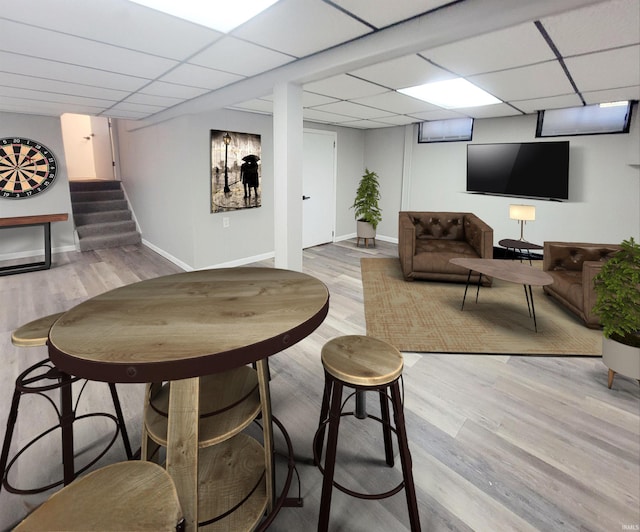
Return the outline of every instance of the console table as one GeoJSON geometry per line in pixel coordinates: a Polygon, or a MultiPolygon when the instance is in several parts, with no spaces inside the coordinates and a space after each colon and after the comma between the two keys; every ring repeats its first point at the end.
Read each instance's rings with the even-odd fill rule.
{"type": "Polygon", "coordinates": [[[29,216],[11,217],[0,218],[0,228],[11,228],[43,225],[44,233],[44,261],[20,264],[8,266],[0,267],[0,276],[5,275],[49,269],[51,265],[51,233],[50,226],[51,222],[64,221],[68,220],[68,213],[60,213],[56,214],[36,215],[29,216]]]}

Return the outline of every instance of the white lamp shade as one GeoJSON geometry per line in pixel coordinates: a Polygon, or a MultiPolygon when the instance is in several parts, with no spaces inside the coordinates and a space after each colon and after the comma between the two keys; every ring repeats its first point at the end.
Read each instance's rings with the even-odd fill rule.
{"type": "Polygon", "coordinates": [[[531,205],[511,204],[509,207],[509,215],[510,219],[527,221],[531,221],[535,220],[535,206],[531,205]]]}

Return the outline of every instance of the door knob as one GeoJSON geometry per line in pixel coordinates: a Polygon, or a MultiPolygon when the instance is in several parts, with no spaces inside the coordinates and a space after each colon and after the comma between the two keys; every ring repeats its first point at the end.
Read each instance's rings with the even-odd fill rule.
{"type": "Polygon", "coordinates": [[[307,196],[303,195],[302,198],[304,200],[310,199],[310,196],[307,196]]]}

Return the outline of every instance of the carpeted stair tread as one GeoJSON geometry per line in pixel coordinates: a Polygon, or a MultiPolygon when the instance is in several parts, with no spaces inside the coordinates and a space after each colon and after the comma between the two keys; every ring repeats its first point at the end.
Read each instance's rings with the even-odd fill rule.
{"type": "Polygon", "coordinates": [[[94,201],[115,200],[124,200],[124,191],[115,189],[113,190],[103,190],[85,191],[71,192],[71,198],[72,202],[79,202],[77,203],[94,201]]]}
{"type": "Polygon", "coordinates": [[[69,182],[70,191],[73,192],[87,191],[104,190],[121,190],[121,182],[112,180],[82,180],[80,181],[74,180],[69,182]]]}
{"type": "Polygon", "coordinates": [[[72,202],[74,213],[81,213],[103,211],[125,210],[128,209],[128,202],[124,199],[119,200],[94,201],[82,202],[72,202]]]}
{"type": "Polygon", "coordinates": [[[100,223],[107,223],[119,221],[131,220],[131,211],[127,210],[108,211],[104,211],[74,214],[74,220],[76,227],[84,225],[100,223]]]}
{"type": "Polygon", "coordinates": [[[104,235],[113,235],[115,234],[136,231],[136,224],[132,219],[119,221],[102,223],[86,224],[77,226],[77,230],[79,238],[83,238],[91,236],[104,235]]]}
{"type": "Polygon", "coordinates": [[[104,235],[90,236],[80,239],[80,247],[81,251],[89,251],[93,250],[131,245],[136,245],[141,243],[141,237],[139,233],[135,231],[113,235],[104,235]]]}

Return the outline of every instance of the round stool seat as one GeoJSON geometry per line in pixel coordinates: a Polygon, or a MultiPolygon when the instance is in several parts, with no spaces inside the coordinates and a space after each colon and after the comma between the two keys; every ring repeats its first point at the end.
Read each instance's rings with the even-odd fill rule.
{"type": "Polygon", "coordinates": [[[37,319],[24,325],[12,332],[11,338],[13,345],[20,347],[34,347],[46,345],[50,328],[64,313],[62,312],[37,319]]]}
{"type": "Polygon", "coordinates": [[[393,346],[381,340],[372,337],[359,335],[351,335],[349,336],[342,336],[329,341],[322,347],[321,358],[324,368],[329,374],[345,383],[357,386],[382,386],[398,379],[402,373],[403,367],[403,358],[401,353],[393,346]]]}
{"type": "Polygon", "coordinates": [[[147,530],[151,531],[166,530],[175,530],[182,518],[182,512],[175,487],[169,474],[160,466],[150,462],[130,461],[110,465],[81,477],[52,496],[14,529],[18,531],[59,530],[71,531],[106,530],[147,530]]]}

